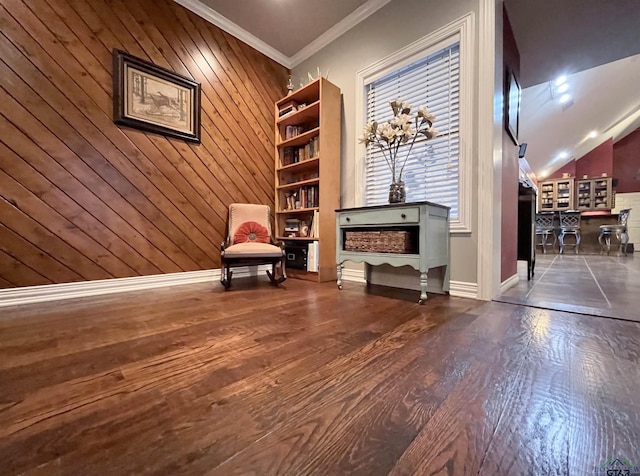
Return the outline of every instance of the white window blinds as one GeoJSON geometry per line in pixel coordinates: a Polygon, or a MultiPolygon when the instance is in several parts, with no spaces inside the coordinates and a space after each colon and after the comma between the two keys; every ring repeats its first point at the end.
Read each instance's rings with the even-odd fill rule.
{"type": "MultiPolygon", "coordinates": [[[[417,140],[406,163],[402,178],[406,189],[406,202],[426,200],[451,207],[451,218],[458,218],[459,184],[459,136],[460,46],[458,42],[366,85],[367,111],[367,121],[385,122],[392,118],[392,111],[389,102],[395,99],[406,101],[412,106],[412,113],[420,105],[425,106],[437,117],[433,127],[439,131],[436,138],[427,141],[422,135],[417,140]]],[[[381,151],[368,148],[366,158],[365,199],[366,206],[388,203],[389,185],[393,179],[381,151]]],[[[409,148],[408,143],[399,150],[399,164],[403,163],[409,148]]]]}

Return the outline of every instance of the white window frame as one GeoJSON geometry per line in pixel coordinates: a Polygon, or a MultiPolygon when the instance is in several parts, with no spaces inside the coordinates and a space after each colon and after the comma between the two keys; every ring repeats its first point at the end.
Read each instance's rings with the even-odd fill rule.
{"type": "MultiPolygon", "coordinates": [[[[473,139],[472,120],[474,99],[473,88],[473,61],[475,48],[474,33],[474,13],[469,14],[416,41],[356,73],[356,106],[355,137],[359,135],[364,127],[366,119],[366,85],[393,72],[439,51],[457,42],[460,42],[460,90],[459,141],[460,139],[458,217],[450,221],[450,233],[471,233],[472,192],[472,145],[473,139]]],[[[355,206],[363,206],[365,190],[366,156],[366,147],[355,139],[355,206]]]]}

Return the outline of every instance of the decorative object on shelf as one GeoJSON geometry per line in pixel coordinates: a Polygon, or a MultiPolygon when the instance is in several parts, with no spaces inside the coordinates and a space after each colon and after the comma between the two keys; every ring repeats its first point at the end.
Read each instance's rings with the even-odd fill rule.
{"type": "Polygon", "coordinates": [[[299,232],[301,237],[308,237],[309,231],[309,227],[305,221],[301,221],[300,224],[300,232],[299,232]]]}
{"type": "MultiPolygon", "coordinates": [[[[328,80],[329,76],[329,69],[327,69],[327,71],[324,75],[321,71],[319,67],[317,67],[316,74],[316,78],[313,77],[312,73],[308,72],[307,77],[308,83],[310,83],[316,80],[316,79],[323,78],[328,80]]],[[[300,78],[300,87],[304,86],[303,85],[303,78],[300,78]]]]}
{"type": "Polygon", "coordinates": [[[405,189],[402,174],[414,144],[418,136],[422,134],[429,140],[437,136],[438,131],[433,126],[436,117],[422,106],[418,107],[415,117],[413,117],[410,105],[406,102],[397,99],[390,102],[394,118],[382,124],[370,121],[365,127],[362,135],[359,139],[359,143],[364,143],[366,147],[376,148],[381,151],[390,169],[392,176],[389,194],[389,203],[401,203],[405,201],[405,189]],[[401,145],[409,143],[409,149],[401,163],[398,155],[401,145]]]}
{"type": "Polygon", "coordinates": [[[200,142],[200,101],[201,89],[200,84],[191,79],[180,75],[114,48],[113,53],[113,119],[116,124],[132,127],[189,141],[200,142]]]}
{"type": "Polygon", "coordinates": [[[292,77],[293,76],[289,75],[287,86],[288,93],[286,94],[288,95],[292,94],[294,87],[292,77]]]}

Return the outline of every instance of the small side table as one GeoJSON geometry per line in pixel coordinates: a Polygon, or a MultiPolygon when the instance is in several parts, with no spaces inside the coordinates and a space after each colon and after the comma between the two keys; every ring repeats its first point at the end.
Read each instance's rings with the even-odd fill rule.
{"type": "Polygon", "coordinates": [[[396,267],[408,265],[420,272],[420,298],[418,302],[422,305],[427,299],[427,273],[430,268],[445,266],[446,270],[443,285],[443,291],[449,291],[449,271],[450,255],[449,232],[449,207],[424,201],[426,202],[417,202],[336,210],[336,240],[337,285],[342,290],[342,269],[344,261],[362,262],[372,266],[384,264],[388,264],[396,267]],[[400,253],[373,251],[351,251],[345,249],[345,237],[347,231],[389,231],[389,230],[409,232],[415,239],[416,249],[406,253],[400,253]]]}

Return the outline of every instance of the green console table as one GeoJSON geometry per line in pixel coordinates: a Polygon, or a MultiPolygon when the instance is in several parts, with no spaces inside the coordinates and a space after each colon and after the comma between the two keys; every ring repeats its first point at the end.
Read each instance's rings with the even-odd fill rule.
{"type": "MultiPolygon", "coordinates": [[[[342,270],[344,261],[361,262],[371,266],[386,264],[396,267],[409,266],[420,272],[420,298],[418,302],[422,304],[427,300],[427,274],[430,268],[445,266],[446,270],[444,274],[443,291],[449,291],[449,271],[450,255],[449,232],[449,207],[426,202],[417,202],[336,210],[336,239],[337,285],[342,290],[342,270]],[[373,251],[353,246],[353,237],[369,237],[378,233],[390,233],[407,238],[408,247],[400,252],[380,249],[380,243],[373,247],[373,251]]],[[[367,270],[367,282],[369,282],[369,274],[367,270]]]]}

